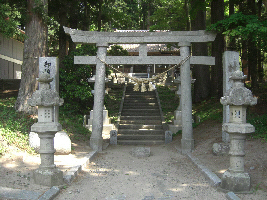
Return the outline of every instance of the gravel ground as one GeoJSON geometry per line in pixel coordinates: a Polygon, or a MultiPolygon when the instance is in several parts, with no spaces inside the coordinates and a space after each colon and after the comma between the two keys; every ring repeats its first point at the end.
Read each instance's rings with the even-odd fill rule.
{"type": "MultiPolygon", "coordinates": [[[[211,187],[199,171],[186,156],[180,154],[176,149],[181,149],[180,145],[181,135],[178,135],[171,144],[151,146],[151,157],[139,158],[133,157],[130,153],[134,146],[110,146],[101,153],[99,153],[93,161],[75,180],[71,185],[64,188],[56,199],[60,200],[65,199],[108,200],[112,199],[125,200],[176,199],[226,199],[225,194],[211,187]]],[[[39,155],[30,155],[10,146],[6,155],[0,158],[0,186],[4,187],[42,192],[48,191],[48,187],[35,184],[32,177],[32,171],[38,167],[40,160],[39,155]]],[[[236,194],[241,200],[260,200],[267,199],[267,143],[259,140],[249,138],[246,142],[245,171],[250,174],[252,187],[252,194],[236,194]]],[[[212,153],[212,145],[216,142],[221,142],[221,123],[213,121],[204,122],[194,129],[195,149],[191,154],[199,159],[206,167],[221,177],[224,172],[229,166],[229,156],[214,156],[212,153]]],[[[72,144],[74,151],[67,159],[68,163],[77,164],[76,157],[90,151],[87,140],[83,142],[77,142],[72,144]]],[[[56,163],[64,172],[64,166],[60,166],[61,160],[56,163]]]]}
{"type": "Polygon", "coordinates": [[[151,157],[138,158],[131,155],[132,146],[110,146],[96,157],[94,160],[72,185],[62,190],[60,194],[56,199],[58,200],[69,199],[76,199],[105,200],[118,199],[123,200],[125,199],[134,200],[167,199],[214,199],[226,199],[224,193],[218,191],[210,186],[196,167],[184,156],[177,152],[173,145],[156,145],[150,147],[151,153],[151,157]]]}

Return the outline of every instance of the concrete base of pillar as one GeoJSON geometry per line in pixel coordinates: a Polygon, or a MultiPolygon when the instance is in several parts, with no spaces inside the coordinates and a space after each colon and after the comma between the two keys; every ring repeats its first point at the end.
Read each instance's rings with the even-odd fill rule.
{"type": "Polygon", "coordinates": [[[61,171],[57,168],[51,169],[43,168],[38,168],[38,169],[34,171],[33,176],[35,184],[43,185],[51,187],[54,186],[62,185],[63,183],[63,172],[61,171]]]}
{"type": "Polygon", "coordinates": [[[174,125],[170,124],[169,126],[169,130],[173,133],[175,134],[176,133],[180,130],[182,130],[182,126],[180,125],[174,125]]]}
{"type": "MultiPolygon", "coordinates": [[[[110,137],[110,131],[113,130],[114,130],[114,126],[113,124],[109,124],[107,125],[103,125],[102,135],[103,139],[109,139],[110,137]]],[[[89,129],[91,132],[92,130],[92,125],[86,125],[85,127],[89,129]]]]}
{"type": "Polygon", "coordinates": [[[181,139],[182,153],[183,154],[189,153],[193,151],[192,150],[194,149],[194,140],[192,139],[181,139]]]}
{"type": "Polygon", "coordinates": [[[101,138],[93,138],[91,135],[90,142],[90,147],[94,150],[101,152],[103,149],[103,140],[102,136],[101,138]]]}
{"type": "Polygon", "coordinates": [[[248,192],[250,189],[250,177],[248,173],[231,173],[231,172],[227,170],[223,175],[222,177],[222,181],[221,186],[223,189],[235,192],[248,192]]]}

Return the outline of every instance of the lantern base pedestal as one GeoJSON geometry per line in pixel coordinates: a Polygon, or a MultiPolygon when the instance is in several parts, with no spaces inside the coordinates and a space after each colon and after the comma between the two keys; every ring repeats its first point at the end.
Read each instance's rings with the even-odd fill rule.
{"type": "Polygon", "coordinates": [[[223,174],[222,179],[222,181],[221,186],[223,189],[235,192],[248,192],[250,189],[250,177],[248,173],[237,173],[231,172],[228,170],[223,174]]]}
{"type": "Polygon", "coordinates": [[[34,180],[35,183],[40,185],[49,186],[49,187],[61,185],[64,183],[63,180],[63,172],[61,171],[57,168],[49,169],[51,168],[37,168],[39,169],[35,170],[33,174],[34,180]]]}

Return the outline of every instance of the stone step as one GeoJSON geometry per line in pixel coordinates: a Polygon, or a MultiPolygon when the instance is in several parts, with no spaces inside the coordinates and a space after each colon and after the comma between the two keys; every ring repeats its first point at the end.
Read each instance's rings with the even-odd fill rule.
{"type": "MultiPolygon", "coordinates": [[[[127,86],[126,91],[127,93],[128,91],[132,93],[136,93],[139,94],[137,93],[142,94],[152,94],[155,92],[153,91],[145,91],[147,92],[135,91],[133,90],[134,86],[127,86]]],[[[148,88],[147,86],[146,88],[148,88]]]]}
{"type": "Polygon", "coordinates": [[[159,111],[159,108],[156,106],[141,106],[137,105],[137,106],[131,108],[127,107],[127,109],[123,109],[124,111],[128,111],[139,112],[139,111],[141,112],[150,111],[154,111],[152,110],[156,111],[159,111]]]}
{"type": "Polygon", "coordinates": [[[158,116],[129,116],[123,115],[125,116],[121,116],[120,119],[121,120],[132,120],[130,121],[140,120],[144,121],[151,120],[161,120],[161,118],[158,114],[158,116]]]}
{"type": "Polygon", "coordinates": [[[166,142],[163,140],[118,140],[118,144],[121,145],[154,145],[163,144],[166,142]]]}
{"type": "Polygon", "coordinates": [[[137,130],[144,129],[148,129],[148,130],[152,129],[156,130],[161,129],[161,130],[163,129],[162,125],[152,125],[136,124],[120,124],[119,127],[119,129],[139,129],[137,130]]]}
{"type": "Polygon", "coordinates": [[[122,125],[127,124],[139,124],[154,125],[162,125],[162,121],[159,119],[157,120],[120,120],[120,124],[122,125]]]}
{"type": "Polygon", "coordinates": [[[126,98],[125,97],[124,102],[129,103],[157,103],[157,99],[155,98],[145,98],[143,99],[139,98],[141,99],[133,98],[126,98]]]}
{"type": "Polygon", "coordinates": [[[148,105],[143,104],[131,105],[126,105],[124,104],[123,106],[128,108],[129,109],[141,109],[139,110],[146,109],[158,109],[158,106],[148,105]]]}
{"type": "Polygon", "coordinates": [[[141,101],[139,100],[141,99],[124,99],[124,103],[132,103],[132,104],[140,102],[143,103],[157,103],[157,99],[155,98],[151,99],[145,99],[141,101]]]}
{"type": "Polygon", "coordinates": [[[136,129],[138,130],[130,129],[118,129],[118,134],[125,135],[164,135],[164,131],[160,129],[158,130],[140,130],[136,129]]]}
{"type": "Polygon", "coordinates": [[[160,113],[159,109],[155,110],[156,109],[149,109],[151,110],[147,109],[138,110],[136,109],[123,109],[123,111],[121,113],[122,116],[147,116],[160,115],[160,113]]]}
{"type": "Polygon", "coordinates": [[[129,84],[126,89],[125,97],[124,101],[123,108],[120,119],[120,124],[118,130],[118,144],[135,145],[141,145],[163,144],[165,139],[165,136],[160,115],[160,112],[155,92],[147,92],[133,91],[133,85],[129,86],[129,84]]]}
{"type": "Polygon", "coordinates": [[[151,95],[147,94],[127,94],[129,93],[125,94],[125,98],[156,98],[156,95],[154,94],[149,94],[151,95]]]}
{"type": "Polygon", "coordinates": [[[134,94],[126,93],[125,96],[125,98],[135,97],[139,97],[146,98],[156,97],[155,93],[153,94],[147,94],[145,93],[141,94],[143,93],[134,94]]]}
{"type": "Polygon", "coordinates": [[[133,89],[134,87],[129,88],[127,87],[125,91],[127,95],[128,93],[131,94],[155,94],[155,92],[153,91],[145,91],[147,92],[135,91],[133,89]]]}
{"type": "Polygon", "coordinates": [[[120,133],[117,137],[118,140],[164,140],[165,138],[165,136],[163,135],[120,135],[120,133]]]}
{"type": "Polygon", "coordinates": [[[143,102],[135,102],[135,104],[133,105],[133,104],[128,102],[124,102],[124,104],[123,105],[128,108],[130,107],[128,106],[155,106],[158,107],[158,104],[157,103],[143,102]]]}

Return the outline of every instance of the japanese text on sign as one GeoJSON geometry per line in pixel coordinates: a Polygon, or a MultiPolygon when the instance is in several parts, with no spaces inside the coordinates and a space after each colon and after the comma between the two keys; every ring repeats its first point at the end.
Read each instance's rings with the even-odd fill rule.
{"type": "Polygon", "coordinates": [[[51,63],[49,63],[46,61],[44,65],[45,69],[43,70],[48,73],[49,75],[50,73],[50,69],[51,63]]]}

